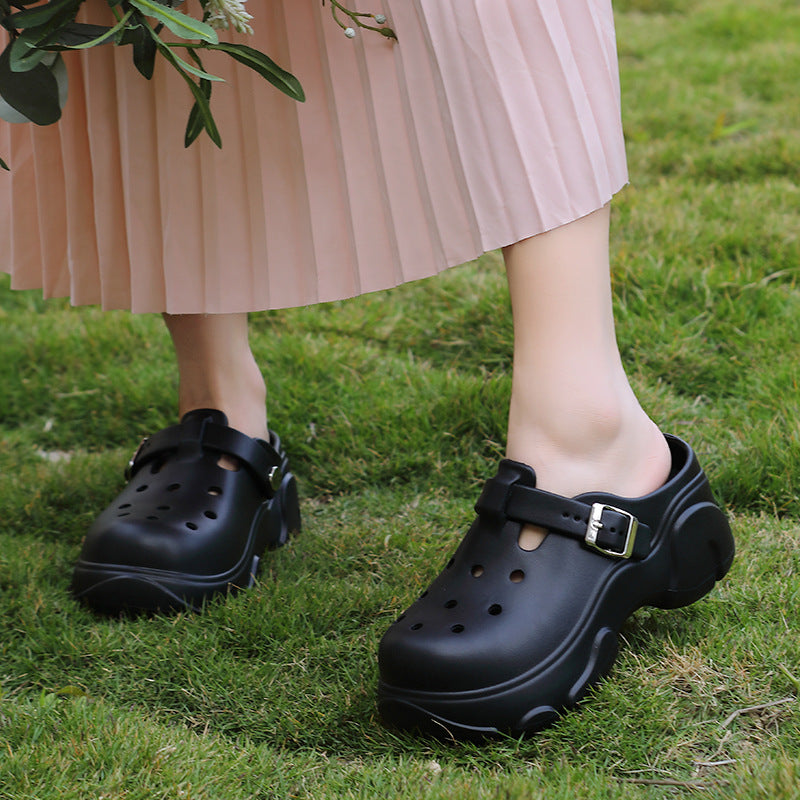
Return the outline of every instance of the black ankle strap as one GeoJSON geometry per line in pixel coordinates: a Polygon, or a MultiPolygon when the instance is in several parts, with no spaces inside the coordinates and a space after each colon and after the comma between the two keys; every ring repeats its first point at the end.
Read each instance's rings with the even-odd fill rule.
{"type": "Polygon", "coordinates": [[[535,525],[546,529],[550,532],[576,539],[605,556],[615,558],[631,558],[637,560],[645,558],[650,552],[651,532],[648,526],[640,522],[631,514],[623,509],[600,502],[590,503],[564,497],[525,485],[490,479],[486,484],[475,506],[478,513],[535,525]]]}
{"type": "Polygon", "coordinates": [[[126,477],[131,477],[147,463],[161,455],[170,454],[195,454],[199,458],[205,449],[234,457],[262,483],[269,496],[276,490],[280,483],[284,469],[284,457],[276,448],[262,440],[252,438],[228,426],[208,420],[203,420],[198,424],[184,422],[162,430],[143,440],[129,464],[126,477]]]}

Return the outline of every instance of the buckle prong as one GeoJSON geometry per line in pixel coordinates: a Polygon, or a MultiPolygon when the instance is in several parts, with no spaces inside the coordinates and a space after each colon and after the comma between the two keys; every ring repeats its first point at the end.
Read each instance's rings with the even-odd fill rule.
{"type": "Polygon", "coordinates": [[[630,558],[633,552],[638,528],[638,520],[630,512],[610,505],[599,503],[593,503],[584,540],[587,545],[602,554],[607,556],[626,559],[630,558]],[[599,533],[604,527],[602,516],[605,511],[614,512],[624,517],[627,522],[627,529],[625,533],[625,541],[621,551],[613,550],[598,544],[597,539],[599,533]]]}

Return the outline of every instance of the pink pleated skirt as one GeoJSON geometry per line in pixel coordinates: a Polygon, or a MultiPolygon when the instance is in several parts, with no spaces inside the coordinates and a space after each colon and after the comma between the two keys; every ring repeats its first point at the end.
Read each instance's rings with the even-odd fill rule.
{"type": "Polygon", "coordinates": [[[0,153],[12,170],[0,173],[0,269],[10,273],[13,288],[42,288],[46,296],[68,296],[72,302],[141,312],[208,313],[251,311],[341,299],[419,279],[586,215],[606,203],[627,180],[612,11],[609,0],[353,0],[347,5],[386,16],[399,37],[396,43],[364,30],[348,40],[318,0],[249,0],[254,36],[237,38],[265,52],[300,79],[308,99],[302,105],[281,94],[254,73],[215,53],[204,58],[206,69],[227,79],[214,87],[212,106],[224,144],[220,151],[204,135],[186,150],[182,139],[192,99],[184,82],[161,62],[149,83],[134,70],[129,48],[104,47],[68,55],[69,97],[62,121],[49,127],[0,122],[0,153]]]}

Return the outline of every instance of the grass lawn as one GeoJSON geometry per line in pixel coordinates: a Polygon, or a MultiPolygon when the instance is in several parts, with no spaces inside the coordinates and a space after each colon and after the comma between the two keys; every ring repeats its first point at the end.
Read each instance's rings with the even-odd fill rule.
{"type": "Polygon", "coordinates": [[[800,354],[800,7],[795,0],[618,0],[617,19],[631,183],[615,201],[612,242],[619,342],[636,390],[659,425],[693,443],[732,519],[739,553],[729,577],[699,604],[674,612],[641,610],[624,626],[622,651],[611,676],[584,707],[533,738],[477,745],[434,743],[383,729],[375,715],[376,649],[381,633],[448,559],[472,515],[471,505],[502,452],[510,381],[511,329],[502,266],[496,253],[425,282],[339,304],[253,315],[254,347],[271,385],[271,425],[283,434],[301,482],[305,532],[270,557],[257,589],[212,605],[205,614],[123,620],[97,618],[73,602],[67,590],[72,565],[89,522],[122,486],[122,467],[141,436],[173,422],[177,385],[166,335],[158,318],[81,309],[0,287],[0,798],[218,800],[256,798],[643,798],[692,797],[795,800],[800,797],[800,354]]]}

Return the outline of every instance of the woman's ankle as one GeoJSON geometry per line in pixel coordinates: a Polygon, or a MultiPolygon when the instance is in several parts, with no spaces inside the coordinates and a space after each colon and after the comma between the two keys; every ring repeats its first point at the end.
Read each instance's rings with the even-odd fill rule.
{"type": "Polygon", "coordinates": [[[181,417],[189,411],[199,408],[212,408],[222,411],[227,416],[229,425],[249,436],[266,439],[268,435],[266,404],[266,386],[259,370],[255,366],[255,372],[251,368],[238,373],[234,371],[226,376],[208,376],[208,380],[202,383],[181,379],[179,395],[179,409],[181,417]]]}
{"type": "Polygon", "coordinates": [[[230,426],[250,436],[264,439],[268,434],[266,412],[266,385],[249,345],[247,315],[242,313],[211,315],[163,315],[175,348],[180,379],[179,394],[179,408],[181,416],[189,411],[200,408],[214,408],[226,413],[230,426]]]}
{"type": "Polygon", "coordinates": [[[657,426],[638,406],[612,413],[605,409],[601,414],[586,409],[567,416],[572,424],[565,424],[563,415],[555,424],[546,425],[515,412],[513,400],[509,423],[507,454],[509,458],[528,464],[536,470],[538,487],[567,496],[574,496],[583,492],[598,491],[628,497],[641,496],[657,489],[667,480],[671,466],[671,456],[667,442],[657,426]]]}

